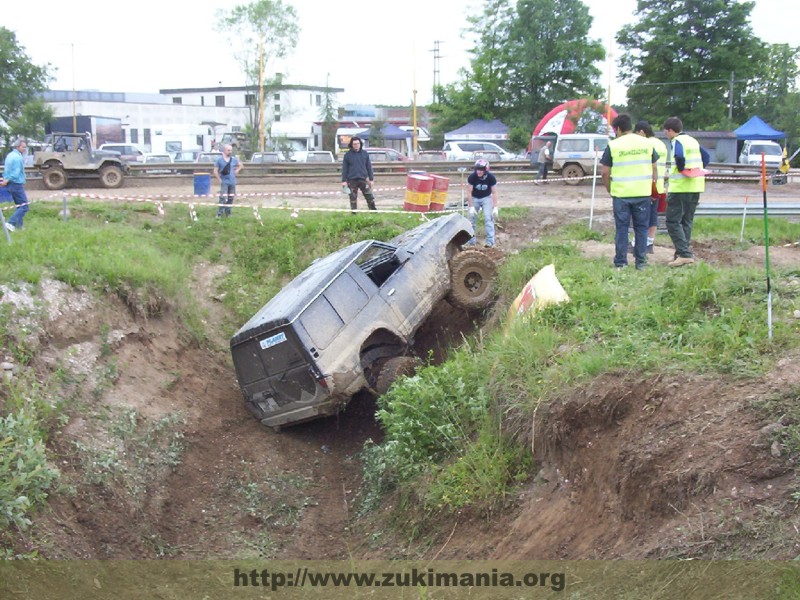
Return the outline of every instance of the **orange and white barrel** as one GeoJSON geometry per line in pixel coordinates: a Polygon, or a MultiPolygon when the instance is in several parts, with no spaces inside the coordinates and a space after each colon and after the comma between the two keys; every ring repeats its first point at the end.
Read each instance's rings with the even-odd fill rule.
{"type": "Polygon", "coordinates": [[[434,180],[430,204],[430,211],[440,211],[444,210],[447,200],[449,184],[449,178],[433,174],[429,174],[434,180]]]}
{"type": "Polygon", "coordinates": [[[420,212],[427,212],[430,206],[434,180],[432,176],[415,173],[407,175],[407,185],[404,205],[403,207],[405,211],[420,212]]]}

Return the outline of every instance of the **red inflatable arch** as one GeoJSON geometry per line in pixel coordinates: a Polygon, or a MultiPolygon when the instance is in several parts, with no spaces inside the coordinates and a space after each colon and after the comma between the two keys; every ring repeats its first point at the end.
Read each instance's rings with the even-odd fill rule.
{"type": "MultiPolygon", "coordinates": [[[[583,132],[582,122],[587,121],[595,125],[590,131],[608,132],[608,124],[609,106],[602,102],[590,99],[576,99],[565,102],[554,108],[545,115],[534,128],[532,135],[536,136],[550,133],[558,135],[568,133],[583,132]]],[[[610,120],[618,115],[614,109],[610,107],[610,120]]]]}

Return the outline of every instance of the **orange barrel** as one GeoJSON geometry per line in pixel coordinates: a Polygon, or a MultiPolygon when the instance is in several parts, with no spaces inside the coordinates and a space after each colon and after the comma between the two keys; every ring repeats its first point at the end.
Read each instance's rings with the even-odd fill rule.
{"type": "Polygon", "coordinates": [[[449,183],[449,178],[448,178],[433,174],[428,175],[434,179],[430,205],[430,211],[440,211],[444,210],[447,198],[449,183]]]}
{"type": "Polygon", "coordinates": [[[427,212],[429,209],[433,187],[434,179],[430,176],[417,173],[407,175],[407,186],[405,200],[403,208],[407,211],[420,212],[427,212]]]}

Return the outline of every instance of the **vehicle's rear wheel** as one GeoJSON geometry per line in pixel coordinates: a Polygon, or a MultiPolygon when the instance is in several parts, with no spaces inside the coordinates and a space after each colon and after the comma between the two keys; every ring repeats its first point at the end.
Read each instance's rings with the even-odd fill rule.
{"type": "Polygon", "coordinates": [[[562,171],[562,177],[565,179],[565,183],[571,185],[577,185],[581,183],[585,174],[581,166],[576,164],[569,164],[562,171]]]}
{"type": "Polygon", "coordinates": [[[496,264],[491,257],[476,249],[468,249],[457,254],[450,260],[451,290],[448,296],[448,301],[455,306],[469,310],[484,308],[491,302],[495,292],[495,278],[497,270],[496,264]]]}
{"type": "Polygon", "coordinates": [[[378,394],[382,395],[386,393],[394,382],[400,377],[413,375],[417,366],[417,362],[413,357],[405,356],[388,358],[380,370],[375,388],[378,394]]]}
{"type": "Polygon", "coordinates": [[[42,171],[43,185],[49,190],[62,190],[66,185],[67,181],[67,177],[63,168],[53,166],[42,171]]]}
{"type": "Polygon", "coordinates": [[[100,176],[102,183],[105,188],[118,188],[122,185],[123,177],[122,171],[117,165],[108,165],[100,169],[100,176]]]}

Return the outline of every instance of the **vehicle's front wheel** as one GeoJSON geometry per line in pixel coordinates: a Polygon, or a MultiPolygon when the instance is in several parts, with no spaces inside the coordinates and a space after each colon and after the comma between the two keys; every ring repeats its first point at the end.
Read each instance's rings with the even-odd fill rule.
{"type": "Polygon", "coordinates": [[[49,190],[61,190],[66,186],[67,178],[65,171],[60,167],[50,167],[42,171],[42,177],[44,186],[49,190]]]}
{"type": "Polygon", "coordinates": [[[122,185],[123,177],[122,171],[117,165],[110,165],[103,167],[100,171],[100,176],[102,183],[105,188],[118,188],[122,185]]]}
{"type": "Polygon", "coordinates": [[[581,183],[585,174],[581,166],[576,164],[570,164],[563,169],[561,174],[564,179],[566,184],[573,185],[577,185],[581,183]]]}
{"type": "Polygon", "coordinates": [[[497,269],[497,265],[491,257],[477,249],[468,249],[457,254],[450,260],[451,290],[448,296],[448,301],[455,306],[469,310],[484,308],[491,302],[495,292],[495,280],[497,269]]]}
{"type": "Polygon", "coordinates": [[[405,356],[388,358],[380,369],[375,388],[378,394],[382,395],[386,393],[394,382],[401,376],[411,376],[415,371],[418,363],[413,357],[405,356]]]}

